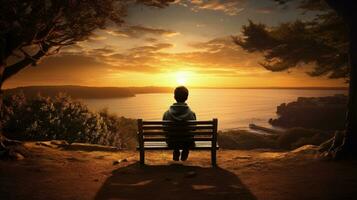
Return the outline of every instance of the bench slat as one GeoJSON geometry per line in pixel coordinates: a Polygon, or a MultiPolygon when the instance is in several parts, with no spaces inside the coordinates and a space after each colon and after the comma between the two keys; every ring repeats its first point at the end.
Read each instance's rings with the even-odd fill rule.
{"type": "Polygon", "coordinates": [[[203,126],[204,125],[200,126],[177,126],[179,125],[171,126],[162,126],[157,125],[153,126],[143,126],[142,129],[145,130],[177,130],[181,131],[192,130],[205,130],[203,129],[213,130],[214,128],[214,126],[207,125],[203,126]]]}
{"type": "MultiPolygon", "coordinates": [[[[167,142],[157,142],[148,141],[144,142],[144,149],[147,150],[169,150],[172,149],[168,147],[166,143],[167,142]]],[[[211,147],[212,143],[207,141],[196,141],[195,143],[195,147],[189,148],[192,150],[210,150],[212,146],[211,147]]],[[[216,149],[219,149],[219,147],[217,143],[216,149]]]]}
{"type": "MultiPolygon", "coordinates": [[[[146,141],[165,141],[168,139],[164,138],[145,138],[145,136],[143,140],[146,141]]],[[[201,137],[199,138],[194,138],[194,141],[212,141],[212,138],[207,138],[209,137],[203,138],[205,137],[201,137]]],[[[181,139],[170,139],[170,141],[185,141],[188,139],[184,140],[186,139],[179,140],[181,139]]]]}
{"type": "MultiPolygon", "coordinates": [[[[144,131],[143,134],[144,136],[148,135],[146,136],[164,136],[168,134],[168,132],[162,131],[144,131]]],[[[205,135],[210,136],[214,133],[211,131],[189,131],[191,132],[186,132],[183,134],[199,135],[205,135]]]]}
{"type": "Polygon", "coordinates": [[[143,126],[148,125],[168,125],[175,124],[179,123],[183,125],[213,125],[213,121],[187,121],[181,122],[167,121],[163,120],[165,121],[143,121],[143,126]]]}

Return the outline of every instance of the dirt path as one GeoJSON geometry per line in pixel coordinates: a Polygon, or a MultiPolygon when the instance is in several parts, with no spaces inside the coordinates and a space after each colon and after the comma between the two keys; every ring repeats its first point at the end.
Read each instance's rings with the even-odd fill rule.
{"type": "Polygon", "coordinates": [[[41,146],[31,143],[27,144],[34,156],[21,161],[0,161],[0,199],[124,199],[203,199],[208,200],[212,199],[281,200],[290,199],[294,200],[309,199],[357,199],[357,177],[356,162],[337,162],[315,161],[310,154],[257,151],[246,151],[220,150],[218,154],[218,161],[220,168],[212,169],[209,162],[210,156],[208,152],[192,152],[188,161],[183,165],[172,162],[170,152],[148,152],[147,157],[147,167],[141,168],[137,164],[138,157],[136,152],[128,151],[110,152],[111,149],[83,146],[70,150],[41,146]],[[126,161],[113,164],[113,160],[126,159],[126,161]],[[101,151],[90,151],[96,148],[101,151]]]}

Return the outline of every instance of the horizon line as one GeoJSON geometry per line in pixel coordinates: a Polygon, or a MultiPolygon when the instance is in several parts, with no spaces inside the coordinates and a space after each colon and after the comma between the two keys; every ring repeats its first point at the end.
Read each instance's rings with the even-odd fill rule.
{"type": "MultiPolygon", "coordinates": [[[[261,86],[251,87],[238,87],[240,86],[234,87],[226,87],[222,86],[222,87],[201,86],[195,86],[189,87],[191,86],[185,86],[192,89],[300,89],[321,90],[348,90],[348,87],[338,86],[335,87],[331,86],[304,86],[298,87],[300,86],[286,87],[277,86],[265,87],[261,86]]],[[[159,88],[174,88],[177,86],[155,86],[151,85],[145,86],[92,86],[78,85],[74,85],[68,84],[70,85],[36,85],[20,86],[14,87],[4,88],[4,90],[20,88],[33,87],[82,87],[103,88],[144,88],[148,87],[159,88]]]]}

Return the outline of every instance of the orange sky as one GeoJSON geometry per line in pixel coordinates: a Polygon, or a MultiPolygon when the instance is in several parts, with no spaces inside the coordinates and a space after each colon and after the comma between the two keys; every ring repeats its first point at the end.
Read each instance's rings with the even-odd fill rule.
{"type": "Polygon", "coordinates": [[[183,84],[188,86],[209,87],[274,87],[345,86],[344,80],[330,80],[325,77],[310,77],[305,73],[310,66],[303,66],[288,72],[269,72],[259,65],[263,57],[259,54],[250,54],[244,51],[232,42],[231,36],[239,34],[243,24],[247,24],[248,19],[270,25],[276,25],[282,22],[312,17],[304,15],[292,5],[288,8],[278,8],[273,1],[265,0],[230,0],[218,1],[214,0],[202,1],[198,0],[192,1],[181,0],[165,9],[156,9],[136,6],[129,9],[126,24],[121,27],[111,27],[106,30],[96,31],[94,35],[88,40],[64,49],[60,54],[46,58],[36,67],[29,67],[10,80],[5,83],[5,88],[30,85],[70,85],[105,86],[174,86],[183,84]]]}

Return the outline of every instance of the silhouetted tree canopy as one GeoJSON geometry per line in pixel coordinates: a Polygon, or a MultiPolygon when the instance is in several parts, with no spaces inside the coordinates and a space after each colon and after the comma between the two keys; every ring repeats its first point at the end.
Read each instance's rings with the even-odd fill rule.
{"type": "MultiPolygon", "coordinates": [[[[349,76],[348,53],[348,45],[349,43],[347,27],[340,16],[333,10],[328,7],[323,1],[313,0],[305,0],[300,2],[299,8],[305,12],[317,12],[318,14],[312,19],[307,21],[297,20],[292,22],[284,23],[274,27],[270,27],[266,25],[249,21],[248,25],[243,26],[242,36],[234,37],[234,41],[244,49],[250,52],[263,52],[265,61],[260,64],[267,69],[273,71],[282,71],[305,64],[314,64],[313,70],[307,73],[313,76],[327,75],[331,78],[346,78],[349,76]]],[[[286,0],[278,0],[279,3],[286,3],[286,0]]]]}
{"type": "Polygon", "coordinates": [[[74,44],[77,42],[85,40],[97,29],[104,29],[109,26],[120,25],[123,23],[123,18],[126,14],[126,8],[131,4],[139,4],[156,7],[164,7],[174,0],[0,0],[1,5],[0,10],[0,66],[4,69],[2,79],[0,75],[0,83],[6,80],[28,65],[34,65],[41,57],[58,52],[62,47],[74,44]]]}
{"type": "Polygon", "coordinates": [[[292,1],[296,1],[300,3],[299,8],[306,12],[315,12],[316,17],[310,20],[304,21],[298,20],[294,22],[285,23],[275,27],[269,27],[265,25],[252,22],[243,27],[243,35],[234,37],[234,41],[243,48],[251,52],[259,51],[263,52],[265,60],[262,64],[266,69],[273,71],[281,71],[301,65],[301,64],[314,63],[314,69],[308,73],[313,76],[327,75],[331,78],[346,78],[349,82],[348,101],[346,117],[345,130],[343,133],[337,132],[334,137],[328,150],[327,155],[337,159],[350,157],[357,158],[357,152],[357,62],[357,20],[357,1],[352,0],[273,0],[285,6],[292,1]]]}
{"type": "MultiPolygon", "coordinates": [[[[59,52],[62,47],[68,46],[87,39],[96,29],[104,29],[110,26],[117,26],[123,24],[123,18],[126,14],[126,8],[133,4],[139,4],[147,6],[162,8],[175,0],[0,0],[0,103],[0,119],[3,119],[2,104],[2,86],[4,82],[24,68],[30,65],[35,65],[42,57],[59,52]]],[[[26,153],[15,150],[19,142],[10,140],[3,136],[2,132],[2,124],[0,120],[0,150],[3,157],[9,157],[17,152],[25,156],[26,153]]]]}

